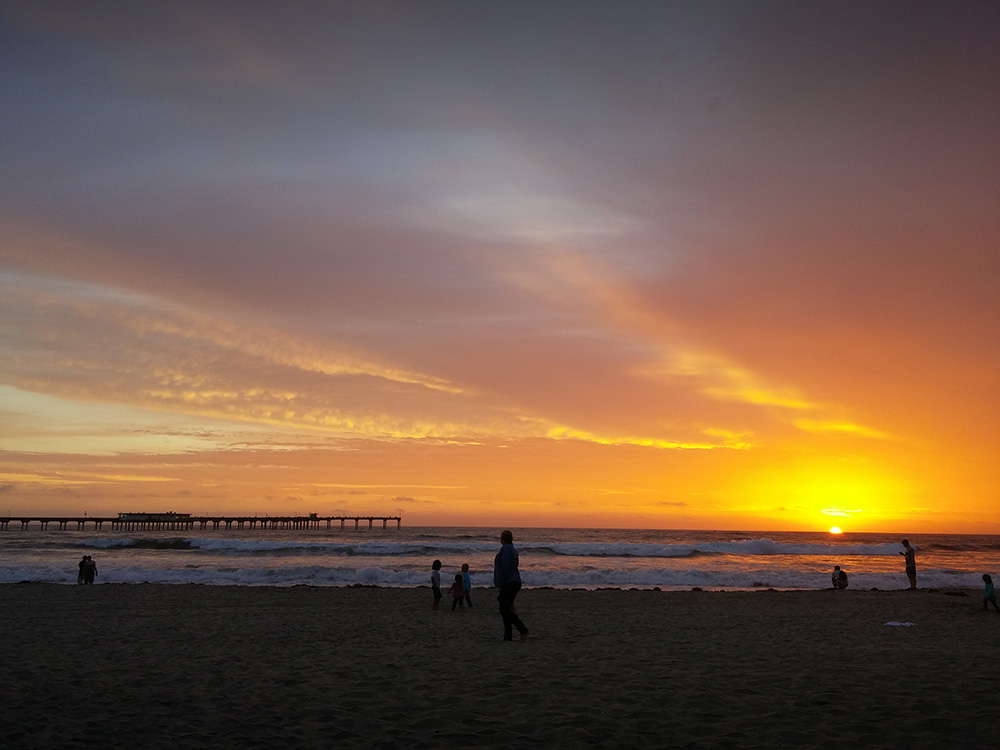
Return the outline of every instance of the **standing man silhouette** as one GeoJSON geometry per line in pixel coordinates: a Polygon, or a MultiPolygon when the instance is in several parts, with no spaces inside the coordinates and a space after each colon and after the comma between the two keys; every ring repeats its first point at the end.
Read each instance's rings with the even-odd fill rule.
{"type": "Polygon", "coordinates": [[[917,589],[916,580],[915,548],[910,545],[907,539],[903,539],[901,543],[905,549],[899,553],[905,557],[905,564],[906,574],[910,583],[910,589],[913,590],[917,589]]]}

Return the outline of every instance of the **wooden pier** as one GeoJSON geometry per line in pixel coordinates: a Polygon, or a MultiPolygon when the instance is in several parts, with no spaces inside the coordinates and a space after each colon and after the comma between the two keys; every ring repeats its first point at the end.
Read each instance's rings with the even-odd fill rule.
{"type": "Polygon", "coordinates": [[[71,527],[84,531],[90,524],[95,531],[109,529],[116,531],[134,531],[237,530],[333,530],[337,521],[341,530],[345,530],[351,521],[355,530],[362,528],[362,522],[367,522],[367,529],[374,529],[376,522],[381,522],[381,529],[387,529],[390,522],[394,521],[397,529],[401,528],[401,516],[320,516],[312,514],[305,516],[183,516],[166,519],[132,519],[116,517],[72,517],[68,516],[52,517],[0,517],[0,531],[7,531],[11,525],[20,524],[20,531],[30,530],[32,524],[38,524],[41,530],[48,530],[50,526],[64,531],[71,527]]]}

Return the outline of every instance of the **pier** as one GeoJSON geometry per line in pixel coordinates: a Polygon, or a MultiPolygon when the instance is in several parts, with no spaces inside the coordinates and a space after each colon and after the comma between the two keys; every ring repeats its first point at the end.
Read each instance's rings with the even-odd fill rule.
{"type": "Polygon", "coordinates": [[[401,516],[321,516],[310,514],[305,516],[271,515],[264,516],[226,515],[200,516],[179,515],[169,518],[160,517],[140,518],[73,516],[47,517],[0,517],[0,531],[6,531],[13,525],[20,524],[20,531],[28,531],[34,523],[42,530],[53,528],[60,530],[86,530],[89,526],[97,531],[109,528],[114,531],[153,530],[179,531],[190,530],[209,530],[213,531],[238,530],[333,530],[338,522],[340,531],[347,529],[352,521],[354,530],[363,529],[363,522],[367,522],[367,529],[374,529],[376,523],[380,523],[382,529],[387,529],[390,522],[395,522],[396,528],[401,529],[401,516]]]}

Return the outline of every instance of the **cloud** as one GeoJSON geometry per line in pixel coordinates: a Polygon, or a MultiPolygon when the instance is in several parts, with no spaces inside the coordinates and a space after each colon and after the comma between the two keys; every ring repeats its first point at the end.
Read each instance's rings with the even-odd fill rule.
{"type": "Polygon", "coordinates": [[[808,432],[825,433],[840,433],[882,440],[891,439],[890,435],[884,431],[861,425],[842,422],[827,422],[801,419],[794,421],[795,426],[808,432]]]}
{"type": "Polygon", "coordinates": [[[937,446],[985,466],[1000,349],[995,335],[998,142],[995,9],[926,7],[903,18],[886,7],[815,6],[775,15],[773,5],[655,4],[628,13],[599,3],[552,4],[514,3],[460,7],[384,2],[267,6],[193,2],[102,5],[7,3],[0,12],[0,43],[5,49],[0,205],[0,447],[61,454],[267,452],[274,467],[288,454],[354,452],[356,443],[466,450],[531,443],[556,450],[633,449],[697,465],[795,453],[862,450],[907,467],[928,462],[907,452],[937,446]]]}
{"type": "MultiPolygon", "coordinates": [[[[557,382],[558,370],[537,381],[476,382],[477,370],[458,371],[469,383],[385,361],[378,362],[329,338],[290,335],[261,322],[245,323],[214,317],[150,295],[123,292],[105,286],[8,273],[2,277],[8,292],[2,303],[19,324],[7,328],[7,345],[20,353],[3,366],[8,382],[25,391],[39,391],[74,400],[106,400],[134,407],[295,430],[390,439],[409,437],[464,439],[478,435],[512,437],[546,436],[613,444],[629,444],[665,448],[736,446],[727,436],[746,433],[723,425],[695,429],[608,422],[594,417],[600,410],[579,411],[579,400],[591,386],[575,393],[557,382]],[[522,389],[526,385],[542,386],[545,399],[531,398],[522,389]],[[562,410],[580,426],[555,421],[562,410]],[[552,387],[564,390],[557,399],[552,387]]],[[[714,392],[701,385],[683,386],[694,373],[690,366],[675,366],[668,374],[682,376],[670,383],[677,393],[714,392]]],[[[158,426],[159,435],[173,434],[182,440],[214,440],[220,436],[216,429],[187,427],[182,436],[158,426]]],[[[607,367],[609,379],[628,378],[618,363],[590,361],[585,368],[607,367]]],[[[627,399],[617,397],[608,403],[628,418],[627,399]]],[[[584,353],[591,344],[589,333],[581,342],[584,353]]],[[[530,357],[519,364],[523,372],[531,365],[530,357]]],[[[546,360],[539,349],[539,367],[546,360]]]]}

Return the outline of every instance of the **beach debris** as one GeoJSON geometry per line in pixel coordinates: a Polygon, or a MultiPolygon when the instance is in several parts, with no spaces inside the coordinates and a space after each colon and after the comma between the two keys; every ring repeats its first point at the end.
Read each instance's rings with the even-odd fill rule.
{"type": "Polygon", "coordinates": [[[884,624],[887,626],[898,626],[909,627],[914,625],[914,623],[910,622],[891,621],[884,624]]]}

